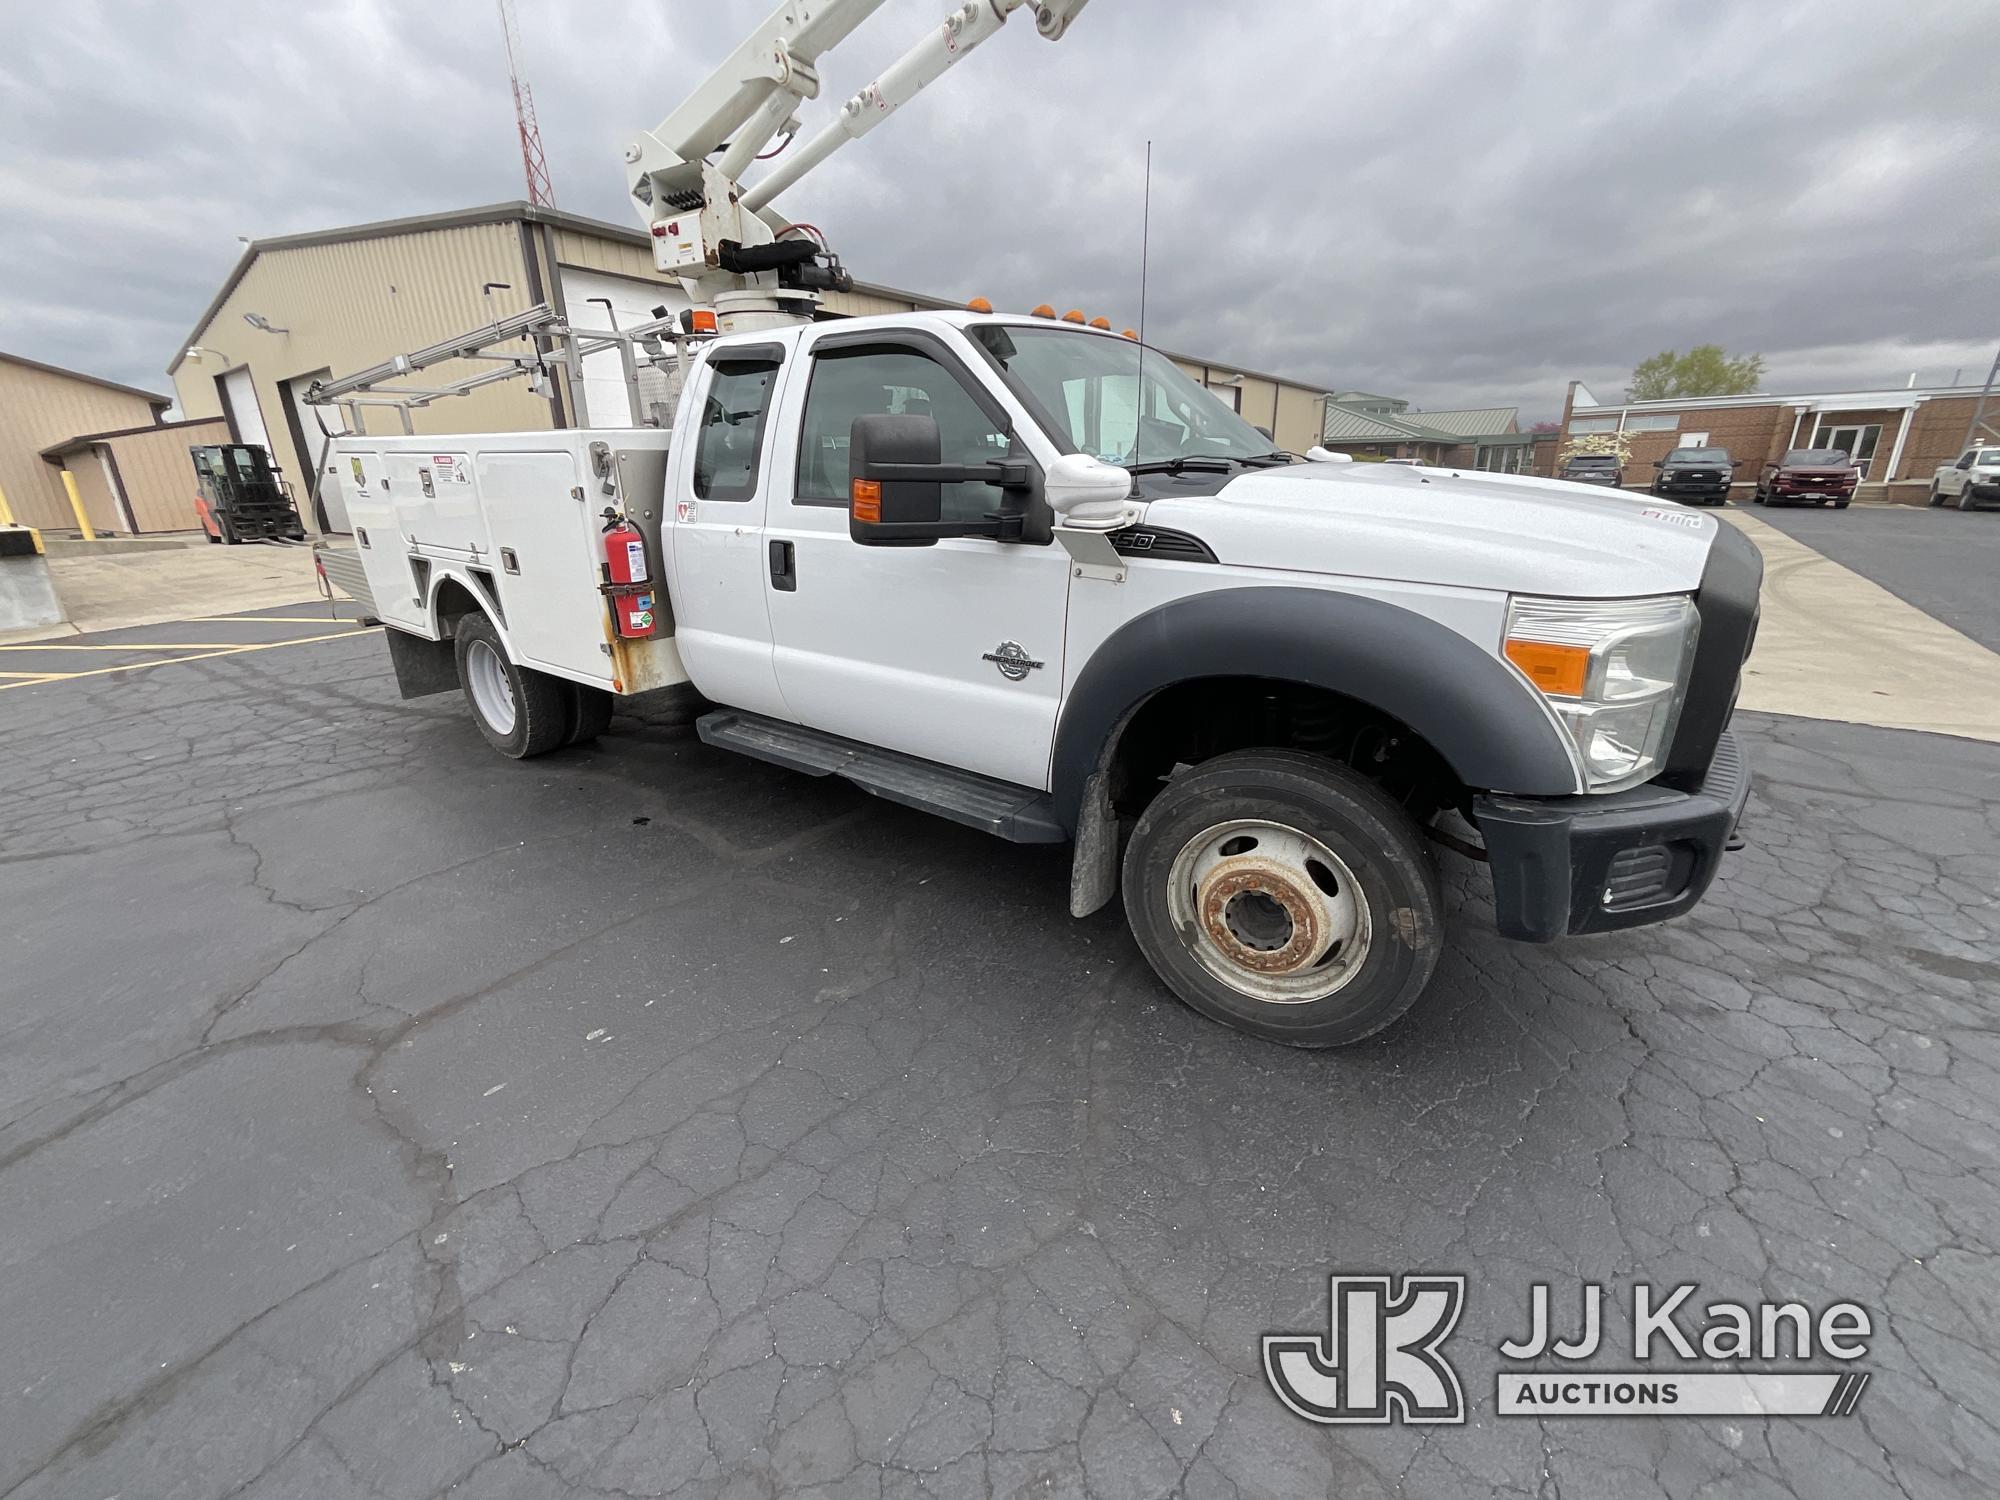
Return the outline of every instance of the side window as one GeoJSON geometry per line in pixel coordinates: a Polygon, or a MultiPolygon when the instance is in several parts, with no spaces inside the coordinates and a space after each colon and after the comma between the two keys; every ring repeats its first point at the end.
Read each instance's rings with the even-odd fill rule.
{"type": "Polygon", "coordinates": [[[723,501],[746,501],[756,494],[762,439],[776,373],[776,367],[719,366],[714,367],[696,439],[693,488],[696,498],[723,501]]]}
{"type": "MultiPolygon", "coordinates": [[[[815,358],[803,414],[798,467],[797,504],[846,505],[850,478],[848,451],[851,425],[858,416],[878,414],[928,415],[939,423],[942,463],[973,465],[1004,458],[1011,448],[1008,433],[982,410],[952,371],[925,355],[908,349],[879,348],[829,351],[815,358]]],[[[997,488],[977,482],[944,485],[941,516],[947,520],[974,520],[996,509],[1000,498],[997,488]]]]}

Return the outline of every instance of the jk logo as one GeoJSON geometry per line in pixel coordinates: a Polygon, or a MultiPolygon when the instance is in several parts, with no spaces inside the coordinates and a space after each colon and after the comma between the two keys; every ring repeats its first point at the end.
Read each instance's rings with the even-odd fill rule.
{"type": "Polygon", "coordinates": [[[1462,1313],[1467,1279],[1461,1275],[1405,1275],[1394,1297],[1390,1276],[1335,1275],[1330,1278],[1330,1335],[1265,1335],[1263,1347],[1266,1375],[1275,1393],[1294,1413],[1318,1424],[1387,1423],[1461,1424],[1465,1421],[1464,1399],[1456,1373],[1439,1351],[1462,1313]]]}

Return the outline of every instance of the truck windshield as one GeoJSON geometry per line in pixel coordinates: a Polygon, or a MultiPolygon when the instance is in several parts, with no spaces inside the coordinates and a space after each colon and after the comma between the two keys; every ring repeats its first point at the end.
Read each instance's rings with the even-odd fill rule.
{"type": "Polygon", "coordinates": [[[1849,462],[1849,455],[1843,450],[1819,450],[1804,449],[1787,451],[1783,460],[1783,466],[1825,467],[1830,466],[1846,466],[1849,462]]]}
{"type": "Polygon", "coordinates": [[[966,330],[1061,443],[1110,463],[1128,465],[1198,458],[1249,460],[1271,454],[1275,445],[1164,356],[1130,341],[1102,334],[981,323],[966,330]]]}
{"type": "Polygon", "coordinates": [[[1671,451],[1665,460],[1666,464],[1703,464],[1726,463],[1730,460],[1726,450],[1718,448],[1685,448],[1671,451]]]}

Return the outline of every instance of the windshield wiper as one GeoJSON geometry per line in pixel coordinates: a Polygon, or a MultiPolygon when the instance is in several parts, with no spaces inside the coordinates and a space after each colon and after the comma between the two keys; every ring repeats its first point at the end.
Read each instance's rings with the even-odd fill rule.
{"type": "Polygon", "coordinates": [[[1161,473],[1178,474],[1184,471],[1227,473],[1231,471],[1232,461],[1217,456],[1183,455],[1170,459],[1144,462],[1126,465],[1127,472],[1135,474],[1161,473]]]}
{"type": "Polygon", "coordinates": [[[1294,455],[1279,449],[1268,453],[1240,458],[1238,462],[1259,467],[1289,465],[1295,461],[1294,455]]]}

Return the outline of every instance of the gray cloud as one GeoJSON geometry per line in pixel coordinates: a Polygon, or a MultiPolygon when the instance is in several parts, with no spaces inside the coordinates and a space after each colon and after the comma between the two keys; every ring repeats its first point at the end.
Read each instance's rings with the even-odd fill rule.
{"type": "MultiPolygon", "coordinates": [[[[788,194],[780,206],[823,227],[861,278],[1020,308],[1045,300],[1136,323],[1144,142],[1154,146],[1148,337],[1167,346],[1324,383],[1406,394],[1424,406],[1518,402],[1528,417],[1552,414],[1572,376],[1609,396],[1645,354],[1706,341],[1767,353],[1772,389],[1979,378],[2000,334],[2000,139],[1967,89],[1994,37],[1987,5],[1903,0],[1893,25],[1863,0],[1606,6],[1581,0],[1416,0],[1373,6],[1262,0],[1098,0],[1057,47],[1018,21],[951,78],[788,194]]],[[[262,236],[512,198],[522,191],[497,23],[483,2],[98,4],[16,8],[0,68],[0,347],[152,387],[239,251],[237,235],[262,236]]],[[[559,203],[577,212],[627,223],[619,147],[661,117],[768,8],[768,0],[519,0],[532,80],[559,203]]],[[[828,95],[807,110],[810,126],[944,13],[946,0],[892,0],[827,63],[828,95]]]]}

